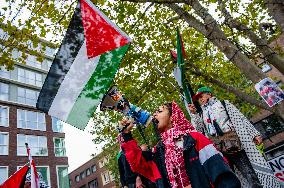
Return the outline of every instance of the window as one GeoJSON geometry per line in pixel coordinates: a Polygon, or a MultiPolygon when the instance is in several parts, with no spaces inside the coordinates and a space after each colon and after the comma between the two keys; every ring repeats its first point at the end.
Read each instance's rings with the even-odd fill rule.
{"type": "Polygon", "coordinates": [[[37,61],[36,56],[30,55],[29,54],[26,60],[26,64],[36,68],[40,68],[41,70],[41,63],[37,61]]]}
{"type": "Polygon", "coordinates": [[[10,77],[10,71],[6,70],[6,68],[2,66],[1,65],[0,76],[0,77],[9,79],[10,77]]]}
{"type": "Polygon", "coordinates": [[[27,153],[25,143],[28,143],[29,147],[31,150],[31,155],[34,156],[48,156],[47,142],[47,138],[44,136],[40,136],[28,135],[18,134],[17,137],[17,155],[20,156],[27,156],[27,153]]]}
{"type": "Polygon", "coordinates": [[[107,164],[109,160],[107,160],[109,159],[105,157],[99,161],[99,167],[101,168],[105,166],[105,164],[107,164]]]}
{"type": "Polygon", "coordinates": [[[59,157],[66,156],[65,142],[64,138],[54,138],[54,148],[55,156],[59,157]]]}
{"type": "Polygon", "coordinates": [[[0,132],[0,155],[8,155],[9,139],[9,135],[8,133],[0,132]]]}
{"type": "Polygon", "coordinates": [[[46,130],[46,126],[45,115],[44,113],[30,111],[18,109],[17,112],[17,128],[29,129],[36,130],[40,130],[44,131],[46,130]]]}
{"type": "Polygon", "coordinates": [[[91,171],[89,167],[86,171],[86,176],[89,176],[91,173],[91,171]]]}
{"type": "Polygon", "coordinates": [[[57,166],[57,174],[58,188],[67,188],[69,187],[69,183],[68,170],[67,166],[57,166]]]}
{"type": "Polygon", "coordinates": [[[268,139],[269,137],[274,135],[280,132],[283,132],[284,130],[284,121],[276,115],[273,114],[269,116],[254,124],[255,128],[259,131],[263,138],[264,139],[268,139]]]}
{"type": "Polygon", "coordinates": [[[1,83],[0,81],[0,100],[3,100],[8,101],[9,95],[9,85],[4,83],[1,83]]]}
{"type": "Polygon", "coordinates": [[[52,126],[53,132],[63,132],[63,123],[58,119],[54,117],[52,117],[52,126]]]}
{"type": "Polygon", "coordinates": [[[78,174],[75,178],[75,181],[78,182],[80,181],[80,178],[78,174]]]}
{"type": "Polygon", "coordinates": [[[8,107],[0,106],[0,126],[7,127],[9,126],[9,109],[8,107]]]}
{"type": "Polygon", "coordinates": [[[98,188],[98,181],[96,177],[95,179],[89,182],[88,185],[89,188],[98,188]]]}
{"type": "MultiPolygon", "coordinates": [[[[50,187],[50,176],[49,167],[47,166],[36,166],[37,173],[39,177],[40,181],[39,180],[40,187],[46,187],[48,184],[50,187]]],[[[30,170],[28,171],[26,176],[30,176],[31,174],[30,170]]],[[[23,166],[19,166],[18,167],[17,166],[18,170],[23,166]]]]}
{"type": "Polygon", "coordinates": [[[45,54],[49,56],[54,56],[55,52],[55,49],[50,47],[46,46],[45,54]]]}
{"type": "Polygon", "coordinates": [[[85,171],[84,171],[80,173],[80,176],[81,180],[85,178],[86,176],[85,171]]]}
{"type": "Polygon", "coordinates": [[[8,179],[8,167],[6,166],[0,166],[0,184],[1,184],[8,179]]]}
{"type": "Polygon", "coordinates": [[[36,72],[20,68],[18,68],[18,81],[28,84],[29,84],[41,87],[42,85],[42,75],[40,73],[36,73],[36,72]]]}
{"type": "Polygon", "coordinates": [[[50,185],[50,176],[49,167],[39,166],[36,167],[36,168],[39,175],[40,176],[41,174],[43,182],[41,182],[47,185],[50,185]]]}
{"type": "Polygon", "coordinates": [[[46,65],[47,70],[49,70],[51,66],[53,61],[46,59],[43,61],[46,65]]]}
{"type": "Polygon", "coordinates": [[[39,92],[37,92],[37,91],[24,88],[18,87],[18,95],[17,100],[19,103],[28,104],[26,105],[36,106],[36,104],[39,92]]]}
{"type": "Polygon", "coordinates": [[[115,176],[110,172],[109,171],[110,181],[115,181],[115,176]]]}
{"type": "Polygon", "coordinates": [[[106,171],[101,174],[102,178],[103,185],[105,185],[109,183],[110,181],[110,179],[108,171],[106,171]]]}
{"type": "MultiPolygon", "coordinates": [[[[50,186],[50,175],[49,166],[36,166],[37,174],[38,174],[40,187],[45,187],[50,186]]],[[[31,174],[30,170],[28,170],[26,177],[29,177],[30,179],[31,174]]],[[[17,170],[18,170],[24,166],[17,166],[17,170]]]]}
{"type": "Polygon", "coordinates": [[[96,165],[94,165],[91,167],[92,173],[96,172],[96,165]]]}

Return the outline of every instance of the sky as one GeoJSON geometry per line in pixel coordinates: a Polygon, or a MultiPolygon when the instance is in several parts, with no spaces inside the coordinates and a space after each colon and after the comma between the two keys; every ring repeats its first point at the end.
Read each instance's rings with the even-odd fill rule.
{"type": "Polygon", "coordinates": [[[92,139],[95,137],[89,133],[90,128],[92,124],[93,123],[89,123],[85,130],[83,131],[76,128],[68,124],[64,123],[63,124],[63,130],[65,133],[65,144],[69,165],[68,171],[71,172],[92,158],[91,155],[94,154],[98,154],[100,153],[102,149],[102,145],[97,145],[92,142],[92,139]]]}

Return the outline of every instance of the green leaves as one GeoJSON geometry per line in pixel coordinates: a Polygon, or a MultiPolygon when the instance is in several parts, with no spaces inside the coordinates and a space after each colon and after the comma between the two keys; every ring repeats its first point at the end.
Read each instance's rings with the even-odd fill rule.
{"type": "MultiPolygon", "coordinates": [[[[25,63],[25,57],[27,52],[31,54],[39,56],[37,59],[41,62],[43,59],[41,54],[45,51],[45,46],[39,52],[39,44],[46,45],[39,41],[38,37],[49,40],[57,44],[61,42],[64,32],[67,27],[77,1],[64,1],[48,0],[50,1],[42,0],[36,1],[23,1],[20,3],[17,1],[4,1],[2,5],[6,5],[1,10],[1,15],[4,14],[0,18],[1,23],[0,28],[4,31],[0,35],[0,44],[5,46],[5,51],[3,55],[6,58],[1,58],[0,63],[10,70],[16,61],[12,58],[12,53],[13,49],[17,49],[22,52],[24,57],[19,57],[16,62],[25,63]],[[33,44],[29,47],[26,43],[30,43],[33,44]],[[49,39],[45,37],[49,36],[49,39]],[[57,36],[55,37],[50,37],[51,36],[57,36]]],[[[50,43],[49,45],[54,48],[55,46],[50,43]]]]}

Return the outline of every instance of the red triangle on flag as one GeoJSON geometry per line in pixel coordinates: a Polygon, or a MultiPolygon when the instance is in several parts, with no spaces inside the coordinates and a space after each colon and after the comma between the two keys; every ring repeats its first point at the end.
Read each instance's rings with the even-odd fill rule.
{"type": "Polygon", "coordinates": [[[86,42],[87,52],[88,58],[95,57],[106,52],[125,45],[130,42],[128,38],[121,33],[119,31],[116,25],[105,19],[109,19],[107,18],[95,8],[90,6],[85,0],[81,0],[81,9],[82,19],[84,30],[84,34],[86,42]]]}
{"type": "Polygon", "coordinates": [[[21,168],[21,169],[16,172],[10,177],[1,185],[0,186],[2,188],[20,188],[24,186],[25,181],[25,177],[29,169],[29,167],[25,165],[25,166],[21,168]]]}

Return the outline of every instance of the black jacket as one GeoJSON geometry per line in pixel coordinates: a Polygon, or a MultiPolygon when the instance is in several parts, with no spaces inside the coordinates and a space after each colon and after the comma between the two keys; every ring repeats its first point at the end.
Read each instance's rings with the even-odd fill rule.
{"type": "Polygon", "coordinates": [[[129,164],[126,159],[125,155],[123,151],[121,151],[121,154],[118,159],[118,165],[120,177],[120,181],[122,185],[122,187],[127,186],[130,184],[135,184],[136,182],[136,180],[137,174],[133,172],[132,171],[129,164]]]}
{"type": "MultiPolygon", "coordinates": [[[[191,135],[186,135],[183,137],[184,143],[183,147],[184,149],[184,158],[186,170],[188,176],[191,183],[192,188],[211,188],[213,184],[215,188],[240,188],[241,186],[240,182],[236,176],[225,162],[223,158],[220,154],[215,155],[210,157],[202,166],[199,159],[199,152],[195,149],[196,141],[191,135]]],[[[157,187],[172,188],[168,178],[165,162],[165,147],[163,143],[159,142],[156,147],[156,153],[149,152],[151,151],[141,153],[146,160],[154,160],[161,174],[163,180],[162,184],[157,184],[157,187]]],[[[125,143],[133,138],[128,134],[125,138],[125,143]]]]}

